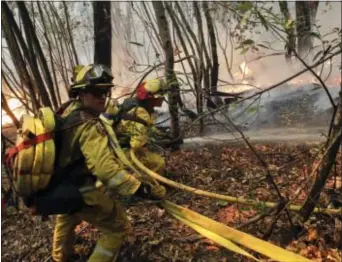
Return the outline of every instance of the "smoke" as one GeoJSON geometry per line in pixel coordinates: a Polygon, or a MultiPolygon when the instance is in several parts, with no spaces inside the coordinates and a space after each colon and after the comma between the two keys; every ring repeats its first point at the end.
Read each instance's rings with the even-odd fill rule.
{"type": "MultiPolygon", "coordinates": [[[[219,59],[219,79],[238,85],[225,85],[223,81],[219,83],[218,91],[237,92],[248,90],[252,93],[258,91],[246,83],[253,85],[260,89],[266,88],[280,81],[289,77],[304,68],[302,64],[294,59],[290,64],[285,58],[284,51],[285,43],[270,31],[261,26],[257,26],[252,32],[245,32],[245,38],[266,45],[270,44],[272,49],[259,48],[258,52],[250,51],[241,56],[241,50],[235,50],[238,45],[237,41],[227,41],[226,52],[229,64],[232,60],[231,70],[236,79],[232,80],[227,68],[225,58],[218,45],[219,59]],[[244,61],[251,74],[247,80],[242,81],[240,66],[244,61]],[[256,34],[257,30],[261,34],[256,34]]],[[[146,32],[144,25],[134,11],[130,11],[130,3],[119,2],[121,3],[113,3],[112,17],[114,26],[113,43],[113,53],[112,51],[114,81],[117,86],[114,92],[114,96],[118,96],[133,90],[149,66],[153,66],[163,61],[163,52],[154,36],[146,32]]],[[[241,124],[246,123],[250,126],[256,125],[252,114],[259,118],[259,124],[265,119],[277,121],[274,105],[278,103],[285,107],[286,101],[295,100],[300,104],[305,100],[309,107],[304,110],[311,110],[312,115],[321,114],[330,108],[330,103],[323,89],[315,89],[312,84],[315,80],[311,73],[305,73],[290,82],[263,95],[257,105],[259,109],[246,109],[252,101],[247,101],[235,106],[231,106],[227,113],[241,124]]],[[[318,7],[315,30],[319,31],[324,40],[330,41],[338,36],[332,32],[334,28],[341,28],[341,2],[320,2],[318,7]]],[[[337,84],[342,75],[339,69],[341,62],[341,54],[333,59],[331,72],[329,77],[330,66],[327,61],[321,74],[335,98],[338,92],[337,84]]],[[[192,110],[196,110],[194,94],[183,91],[190,89],[185,75],[177,74],[182,83],[182,95],[186,106],[192,110]]],[[[227,32],[227,28],[217,25],[217,40],[225,46],[227,32]]],[[[322,42],[315,38],[313,44],[315,48],[312,53],[306,60],[310,64],[314,55],[322,49],[322,42]]],[[[273,7],[273,12],[280,14],[279,2],[270,2],[266,4],[273,7]]],[[[295,2],[287,2],[291,16],[295,19],[295,2]]],[[[164,72],[162,68],[151,73],[148,78],[163,76],[164,72]]],[[[168,106],[165,102],[160,110],[167,119],[168,106]]],[[[183,71],[182,65],[178,63],[174,66],[176,71],[183,71]]],[[[190,72],[189,62],[184,61],[185,71],[190,72]]],[[[296,106],[295,114],[299,115],[299,111],[305,109],[296,106]]],[[[151,3],[146,2],[149,10],[154,14],[151,3]]],[[[197,25],[191,21],[192,28],[197,32],[197,25]]],[[[184,50],[179,46],[181,52],[180,56],[185,57],[184,50]]],[[[205,40],[208,45],[208,34],[205,30],[205,40]]],[[[315,72],[321,72],[322,67],[316,67],[315,72]]],[[[133,3],[137,11],[140,3],[133,3]]],[[[233,27],[235,25],[227,24],[227,26],[233,27]]]]}

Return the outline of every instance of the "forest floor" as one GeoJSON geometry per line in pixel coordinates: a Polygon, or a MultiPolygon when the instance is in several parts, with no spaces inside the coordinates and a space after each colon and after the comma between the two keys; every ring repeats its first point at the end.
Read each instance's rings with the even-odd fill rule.
{"type": "MultiPolygon", "coordinates": [[[[187,148],[167,154],[167,177],[178,182],[201,189],[227,195],[276,202],[278,198],[274,190],[265,180],[265,171],[251,151],[246,146],[219,143],[215,145],[204,145],[194,148],[187,148]]],[[[139,261],[250,261],[242,256],[232,253],[197,234],[191,229],[176,220],[155,205],[141,201],[127,206],[127,213],[135,230],[121,249],[118,262],[139,261]]],[[[7,262],[20,261],[40,262],[52,261],[50,257],[54,217],[45,222],[41,221],[39,217],[33,217],[25,212],[6,207],[1,212],[1,261],[7,262]]],[[[342,246],[342,216],[336,217],[320,214],[314,214],[301,230],[296,232],[293,239],[286,216],[282,215],[276,224],[268,241],[316,261],[341,261],[342,246]]],[[[282,193],[291,199],[300,185],[305,188],[293,202],[300,205],[304,201],[313,179],[308,178],[318,150],[318,145],[295,143],[263,143],[255,144],[257,151],[269,164],[274,178],[282,193]]],[[[178,190],[169,188],[167,199],[234,228],[241,226],[253,217],[266,211],[261,207],[255,208],[238,205],[198,196],[178,190]]],[[[99,235],[97,230],[84,222],[76,228],[78,233],[72,261],[86,261],[99,235]]],[[[335,187],[339,198],[342,191],[341,178],[342,170],[341,165],[342,156],[340,152],[337,158],[337,164],[320,199],[320,206],[327,207],[330,201],[331,189],[335,187]]],[[[272,223],[272,216],[242,227],[241,230],[258,237],[262,238],[272,223]]],[[[291,217],[296,214],[291,212],[291,217]]]]}

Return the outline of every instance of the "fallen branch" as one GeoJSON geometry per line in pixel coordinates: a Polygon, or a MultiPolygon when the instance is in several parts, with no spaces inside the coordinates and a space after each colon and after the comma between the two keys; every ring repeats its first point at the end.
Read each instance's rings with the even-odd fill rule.
{"type": "Polygon", "coordinates": [[[276,209],[276,212],[274,216],[273,220],[271,224],[267,230],[263,237],[264,240],[268,240],[272,233],[277,222],[280,217],[282,211],[285,210],[287,211],[286,206],[286,202],[284,201],[280,203],[279,204],[276,209]]]}
{"type": "Polygon", "coordinates": [[[241,229],[248,226],[261,220],[268,216],[269,216],[278,208],[274,207],[270,209],[267,212],[261,213],[253,217],[244,223],[236,227],[237,229],[241,229]]]}

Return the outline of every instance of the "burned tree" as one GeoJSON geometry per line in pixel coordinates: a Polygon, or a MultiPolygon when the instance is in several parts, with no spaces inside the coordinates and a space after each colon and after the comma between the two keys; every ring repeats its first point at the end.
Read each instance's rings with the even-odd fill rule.
{"type": "Polygon", "coordinates": [[[173,47],[171,41],[168,22],[165,15],[165,8],[163,2],[153,2],[153,6],[155,13],[160,36],[163,46],[165,57],[165,76],[167,83],[168,87],[170,87],[169,100],[169,107],[171,118],[171,126],[172,136],[177,139],[180,135],[179,119],[177,102],[177,98],[179,90],[177,79],[173,69],[174,67],[173,47]]]}
{"type": "Polygon", "coordinates": [[[302,57],[309,53],[313,47],[312,38],[313,33],[312,31],[315,20],[316,15],[319,2],[317,1],[296,1],[296,18],[297,24],[296,22],[297,38],[297,46],[299,55],[302,57]]]}
{"type": "Polygon", "coordinates": [[[111,28],[111,2],[107,1],[94,1],[93,6],[94,14],[93,12],[94,22],[94,34],[95,40],[94,59],[94,63],[97,63],[106,65],[111,68],[111,43],[112,45],[111,39],[112,35],[111,28]]]}
{"type": "Polygon", "coordinates": [[[31,69],[33,70],[35,79],[40,81],[36,83],[41,92],[43,102],[45,106],[52,106],[57,109],[58,105],[56,95],[53,88],[53,83],[51,75],[48,67],[47,62],[39,41],[32,22],[27,9],[24,2],[18,1],[17,3],[21,17],[23,22],[26,39],[27,40],[30,54],[30,58],[32,65],[31,69]],[[37,57],[42,71],[39,71],[38,65],[36,65],[35,57],[37,57]],[[45,79],[45,84],[40,75],[42,74],[45,79]]]}
{"type": "Polygon", "coordinates": [[[287,1],[279,1],[279,3],[280,9],[284,17],[286,28],[285,28],[287,35],[286,53],[285,56],[288,61],[290,59],[292,54],[293,54],[293,50],[295,50],[296,46],[296,39],[294,27],[291,22],[291,16],[288,7],[287,1]]]}

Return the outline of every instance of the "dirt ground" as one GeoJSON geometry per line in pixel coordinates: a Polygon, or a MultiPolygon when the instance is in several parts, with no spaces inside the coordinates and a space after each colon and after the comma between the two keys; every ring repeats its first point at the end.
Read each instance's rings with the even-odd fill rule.
{"type": "MultiPolygon", "coordinates": [[[[276,202],[278,198],[274,190],[265,179],[265,171],[251,151],[245,147],[220,144],[183,150],[167,154],[167,177],[178,182],[202,189],[222,194],[276,202]]],[[[127,207],[127,214],[133,225],[134,231],[122,248],[118,260],[120,262],[137,261],[249,261],[241,256],[232,253],[206,239],[201,237],[191,229],[176,220],[153,204],[145,201],[130,200],[124,199],[124,203],[127,207]]],[[[341,261],[341,216],[337,218],[328,215],[316,214],[299,230],[290,230],[287,218],[283,215],[276,224],[269,241],[316,261],[341,261]],[[295,240],[290,236],[295,235],[295,240]]],[[[50,261],[50,256],[54,217],[43,223],[38,217],[33,217],[23,211],[17,212],[12,208],[7,207],[2,210],[1,253],[1,261],[7,262],[18,261],[50,261]]],[[[300,144],[255,144],[258,153],[268,162],[274,178],[281,191],[286,196],[292,198],[300,185],[304,188],[293,203],[297,204],[303,203],[313,178],[308,178],[319,147],[300,144]]],[[[254,208],[233,204],[194,195],[179,190],[168,188],[168,199],[174,202],[235,228],[240,226],[253,217],[266,211],[262,207],[254,208]]],[[[100,232],[84,223],[77,227],[78,236],[76,242],[72,261],[86,261],[100,232]]],[[[341,197],[341,154],[338,155],[336,167],[332,173],[320,200],[320,206],[327,207],[331,199],[331,189],[336,187],[337,196],[341,197]]],[[[272,223],[272,217],[267,217],[257,222],[243,227],[240,230],[262,238],[272,223]]],[[[290,212],[293,218],[295,213],[290,212]]]]}

